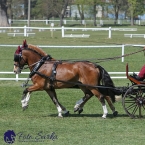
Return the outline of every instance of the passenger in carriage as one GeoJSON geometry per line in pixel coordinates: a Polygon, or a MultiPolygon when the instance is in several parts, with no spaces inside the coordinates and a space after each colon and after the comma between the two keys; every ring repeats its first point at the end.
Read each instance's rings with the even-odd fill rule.
{"type": "Polygon", "coordinates": [[[143,81],[145,78],[145,64],[141,69],[138,75],[134,73],[133,72],[133,77],[138,80],[141,81],[143,81]]]}

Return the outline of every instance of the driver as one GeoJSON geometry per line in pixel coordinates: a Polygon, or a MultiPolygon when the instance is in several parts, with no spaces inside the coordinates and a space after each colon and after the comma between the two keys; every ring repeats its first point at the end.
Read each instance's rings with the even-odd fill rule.
{"type": "Polygon", "coordinates": [[[134,73],[133,72],[133,77],[138,80],[141,81],[143,81],[145,78],[145,64],[141,69],[138,75],[134,73]]]}

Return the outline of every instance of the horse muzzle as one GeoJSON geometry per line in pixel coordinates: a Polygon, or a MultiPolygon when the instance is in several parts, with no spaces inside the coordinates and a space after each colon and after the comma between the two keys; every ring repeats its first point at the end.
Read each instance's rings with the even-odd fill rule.
{"type": "Polygon", "coordinates": [[[20,74],[21,73],[21,69],[18,67],[14,66],[13,72],[16,74],[20,74]]]}

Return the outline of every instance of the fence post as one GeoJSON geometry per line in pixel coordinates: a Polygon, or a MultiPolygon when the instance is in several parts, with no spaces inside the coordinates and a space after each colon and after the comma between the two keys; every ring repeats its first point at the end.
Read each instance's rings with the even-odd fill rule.
{"type": "Polygon", "coordinates": [[[18,74],[16,74],[16,81],[18,81],[18,74]]]}
{"type": "Polygon", "coordinates": [[[64,26],[62,26],[62,39],[64,36],[64,26]]]}
{"type": "Polygon", "coordinates": [[[25,24],[24,29],[24,37],[28,36],[27,35],[27,26],[25,24]]]}
{"type": "MultiPolygon", "coordinates": [[[[122,44],[122,56],[124,56],[124,46],[126,45],[122,44]]],[[[124,57],[122,57],[122,62],[124,62],[124,57]]]]}
{"type": "Polygon", "coordinates": [[[46,18],[46,25],[48,25],[48,20],[46,18]]]}
{"type": "Polygon", "coordinates": [[[111,38],[111,27],[109,27],[109,38],[111,38]]]}

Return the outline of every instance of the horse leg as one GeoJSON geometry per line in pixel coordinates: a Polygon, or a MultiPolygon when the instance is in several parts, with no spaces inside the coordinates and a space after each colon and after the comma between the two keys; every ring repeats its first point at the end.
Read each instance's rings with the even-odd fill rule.
{"type": "Polygon", "coordinates": [[[76,103],[74,107],[74,112],[77,112],[77,110],[79,114],[83,112],[83,108],[85,104],[93,95],[88,94],[84,94],[86,95],[78,101],[76,103]]]}
{"type": "Polygon", "coordinates": [[[101,95],[99,101],[100,99],[101,105],[102,103],[103,113],[104,111],[102,118],[104,118],[104,120],[107,116],[108,112],[105,102],[104,97],[105,96],[101,95]]]}
{"type": "Polygon", "coordinates": [[[108,103],[109,106],[113,113],[113,116],[117,116],[118,114],[117,110],[116,112],[115,109],[115,108],[109,96],[104,96],[104,97],[108,103]]]}
{"type": "Polygon", "coordinates": [[[23,111],[28,108],[28,104],[30,97],[30,91],[29,93],[28,89],[26,89],[23,91],[22,100],[21,100],[23,111]]]}
{"type": "Polygon", "coordinates": [[[107,107],[105,103],[104,96],[96,89],[92,89],[91,92],[98,98],[102,105],[103,111],[102,119],[103,117],[105,119],[107,116],[108,112],[107,107]]]}
{"type": "Polygon", "coordinates": [[[43,86],[39,86],[37,83],[27,88],[23,91],[22,100],[21,101],[23,110],[27,109],[28,108],[28,104],[30,97],[30,93],[34,91],[43,90],[43,86]]]}
{"type": "Polygon", "coordinates": [[[74,112],[77,112],[78,110],[79,115],[82,111],[83,113],[83,108],[85,104],[93,95],[90,90],[87,89],[83,87],[80,87],[80,89],[84,92],[85,96],[78,101],[76,103],[74,107],[74,112]]]}
{"type": "Polygon", "coordinates": [[[57,98],[57,97],[56,93],[54,89],[50,89],[52,90],[45,90],[48,94],[53,102],[56,106],[58,111],[58,117],[63,117],[62,115],[62,111],[65,115],[66,116],[70,115],[69,114],[69,110],[68,112],[65,107],[60,104],[57,98]]]}

